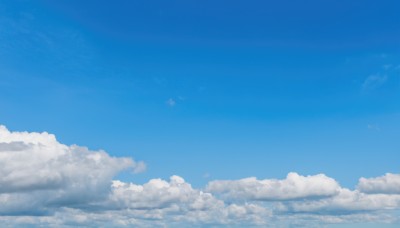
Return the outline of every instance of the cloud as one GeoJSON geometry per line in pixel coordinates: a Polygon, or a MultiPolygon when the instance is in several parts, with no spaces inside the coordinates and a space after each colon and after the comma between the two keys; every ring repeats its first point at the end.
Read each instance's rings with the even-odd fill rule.
{"type": "Polygon", "coordinates": [[[0,221],[2,225],[10,227],[22,226],[37,227],[43,226],[58,227],[78,226],[93,227],[124,227],[129,226],[149,227],[226,226],[270,226],[274,227],[301,226],[319,226],[332,223],[356,223],[377,222],[400,223],[398,213],[400,209],[400,174],[389,174],[374,178],[361,178],[354,191],[340,186],[337,181],[323,174],[303,176],[293,172],[283,179],[269,179],[259,180],[253,177],[237,180],[216,180],[209,182],[205,188],[194,188],[180,176],[174,175],[168,180],[154,178],[143,184],[115,180],[116,175],[120,172],[129,169],[135,172],[144,171],[146,165],[142,162],[137,162],[130,158],[113,157],[103,151],[92,151],[87,148],[74,145],[68,146],[57,141],[55,136],[47,133],[12,132],[0,125],[0,221]]]}
{"type": "Polygon", "coordinates": [[[166,103],[168,106],[172,107],[176,105],[176,101],[173,99],[171,98],[167,100],[166,103]]]}
{"type": "Polygon", "coordinates": [[[265,180],[258,180],[254,177],[231,181],[213,181],[209,183],[206,189],[211,192],[219,194],[230,199],[253,200],[288,200],[306,198],[326,197],[334,195],[338,193],[340,186],[335,180],[322,174],[311,176],[301,176],[296,173],[289,173],[284,180],[267,179],[265,180]]]}
{"type": "Polygon", "coordinates": [[[388,76],[387,75],[373,74],[375,75],[371,75],[366,78],[362,85],[362,89],[365,90],[371,90],[376,89],[380,87],[384,84],[385,84],[388,78],[388,76]]]}
{"type": "Polygon", "coordinates": [[[62,206],[73,205],[80,205],[85,204],[102,197],[107,194],[113,177],[124,169],[143,170],[144,163],[138,163],[130,158],[117,158],[109,156],[105,151],[90,151],[89,149],[75,145],[69,146],[59,143],[54,135],[46,133],[10,132],[5,126],[0,126],[0,199],[3,203],[0,209],[0,213],[7,214],[5,208],[12,207],[11,213],[22,213],[27,210],[31,206],[39,211],[46,211],[54,205],[62,206]]]}
{"type": "Polygon", "coordinates": [[[400,195],[374,194],[367,194],[360,192],[356,190],[354,191],[348,189],[342,188],[338,194],[332,197],[322,199],[314,200],[296,201],[290,202],[286,202],[282,204],[283,211],[302,213],[331,214],[329,215],[341,214],[345,214],[358,213],[364,211],[374,211],[396,209],[400,209],[400,195]]]}
{"type": "Polygon", "coordinates": [[[129,216],[142,219],[155,219],[165,221],[205,223],[205,224],[214,223],[226,224],[231,223],[238,223],[242,221],[247,221],[251,223],[258,221],[263,221],[271,215],[270,211],[263,207],[253,204],[238,205],[236,204],[227,204],[223,201],[215,197],[210,193],[195,189],[182,178],[178,176],[171,176],[169,181],[158,179],[153,179],[142,185],[138,185],[131,183],[126,183],[119,181],[114,181],[112,185],[112,190],[109,199],[106,203],[106,208],[116,210],[130,210],[129,216]]]}
{"type": "Polygon", "coordinates": [[[381,67],[385,70],[388,70],[394,66],[391,64],[386,64],[381,67]]]}
{"type": "Polygon", "coordinates": [[[369,124],[368,123],[367,128],[371,130],[380,131],[381,130],[379,125],[377,124],[369,124]]]}
{"type": "Polygon", "coordinates": [[[135,165],[133,168],[133,173],[135,173],[135,174],[144,172],[147,168],[146,164],[142,161],[138,161],[140,162],[134,163],[135,165]]]}
{"type": "Polygon", "coordinates": [[[360,178],[357,187],[358,190],[362,192],[369,193],[393,194],[400,194],[400,174],[396,174],[388,173],[383,176],[374,178],[360,178]]]}

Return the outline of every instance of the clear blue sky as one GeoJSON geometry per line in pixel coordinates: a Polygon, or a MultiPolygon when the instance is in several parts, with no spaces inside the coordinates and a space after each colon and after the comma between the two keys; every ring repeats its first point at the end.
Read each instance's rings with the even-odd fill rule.
{"type": "Polygon", "coordinates": [[[361,176],[367,177],[380,176],[387,172],[399,173],[400,125],[400,3],[396,1],[355,0],[351,1],[207,1],[73,1],[21,1],[2,0],[0,6],[0,122],[12,130],[46,131],[56,134],[61,143],[87,146],[92,149],[103,149],[113,156],[130,156],[146,162],[148,170],[141,174],[120,176],[125,180],[141,183],[156,177],[166,178],[174,174],[180,175],[195,186],[202,186],[211,179],[234,179],[252,176],[260,178],[282,178],[292,171],[305,175],[323,173],[333,177],[344,186],[353,187],[361,176]]]}

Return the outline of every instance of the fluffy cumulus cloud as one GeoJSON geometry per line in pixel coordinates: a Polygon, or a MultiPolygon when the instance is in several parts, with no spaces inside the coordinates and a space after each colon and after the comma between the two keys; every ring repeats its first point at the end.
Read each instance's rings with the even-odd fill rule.
{"type": "Polygon", "coordinates": [[[400,194],[400,174],[394,174],[388,173],[385,175],[380,177],[372,178],[360,178],[359,183],[357,187],[360,191],[367,193],[377,193],[396,194],[400,194]]]}
{"type": "Polygon", "coordinates": [[[399,223],[398,213],[400,208],[399,174],[389,174],[374,178],[360,178],[359,183],[354,190],[341,187],[335,180],[323,174],[304,176],[291,172],[283,180],[273,179],[259,180],[255,178],[248,178],[237,180],[216,180],[209,182],[205,188],[198,189],[193,187],[180,176],[172,176],[169,180],[153,179],[143,184],[124,182],[115,179],[116,174],[124,170],[130,170],[134,173],[144,171],[145,164],[129,158],[113,157],[103,151],[92,151],[87,148],[74,145],[68,146],[57,141],[54,135],[45,133],[11,132],[5,126],[0,126],[0,222],[5,226],[45,226],[68,227],[82,226],[95,227],[129,227],[133,226],[148,227],[158,226],[162,227],[213,226],[294,226],[317,226],[334,223],[357,223],[376,222],[399,223]]]}
{"type": "Polygon", "coordinates": [[[251,203],[239,205],[237,204],[227,204],[223,201],[214,197],[211,193],[204,192],[200,190],[192,188],[190,184],[186,183],[184,179],[178,176],[172,176],[169,181],[158,179],[154,179],[142,185],[136,185],[132,183],[126,183],[119,181],[114,181],[112,185],[112,191],[106,204],[106,208],[111,208],[114,210],[129,210],[129,215],[137,219],[150,219],[168,223],[183,222],[209,224],[213,224],[218,223],[222,224],[239,223],[245,222],[259,224],[264,224],[266,220],[271,214],[270,210],[261,206],[251,203]]]}
{"type": "Polygon", "coordinates": [[[130,168],[134,170],[143,168],[143,162],[138,163],[130,158],[113,158],[103,151],[91,151],[84,147],[63,145],[57,141],[54,135],[45,133],[11,132],[4,127],[0,126],[0,203],[0,214],[25,214],[52,211],[51,207],[70,206],[85,206],[98,198],[108,194],[112,178],[122,170],[130,168]]]}
{"type": "Polygon", "coordinates": [[[321,174],[313,176],[302,176],[295,173],[289,173],[285,180],[277,180],[273,179],[259,180],[253,177],[239,180],[227,181],[211,181],[207,187],[208,191],[220,194],[227,198],[234,199],[257,200],[289,200],[305,198],[323,197],[332,196],[338,193],[340,188],[339,184],[333,179],[321,174]]]}

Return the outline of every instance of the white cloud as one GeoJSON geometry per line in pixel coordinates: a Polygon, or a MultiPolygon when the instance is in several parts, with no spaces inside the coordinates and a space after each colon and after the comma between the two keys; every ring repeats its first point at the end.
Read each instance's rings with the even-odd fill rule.
{"type": "Polygon", "coordinates": [[[371,75],[366,78],[362,85],[362,89],[365,90],[372,90],[382,86],[384,84],[385,84],[388,78],[388,76],[387,75],[373,74],[375,75],[371,75]]]}
{"type": "Polygon", "coordinates": [[[386,64],[382,66],[384,70],[388,70],[394,66],[391,64],[386,64]]]}
{"type": "Polygon", "coordinates": [[[390,210],[400,209],[400,195],[376,194],[367,194],[357,191],[358,190],[353,191],[343,188],[338,194],[332,197],[322,199],[314,200],[296,201],[290,202],[286,202],[281,206],[284,211],[308,213],[327,214],[345,214],[365,211],[369,211],[390,210]]]}
{"type": "Polygon", "coordinates": [[[67,146],[58,142],[54,135],[46,133],[11,132],[3,126],[0,126],[0,194],[0,201],[4,202],[0,209],[4,213],[8,213],[4,209],[11,206],[13,213],[19,213],[17,206],[21,200],[21,213],[25,211],[28,206],[36,207],[38,211],[45,210],[52,205],[84,204],[102,197],[108,193],[112,179],[116,174],[125,169],[143,169],[143,163],[137,163],[130,158],[117,158],[109,156],[105,151],[91,151],[84,147],[80,147],[75,145],[67,146]]]}
{"type": "Polygon", "coordinates": [[[113,181],[112,188],[112,193],[110,197],[112,204],[120,208],[140,209],[143,208],[163,208],[171,206],[171,204],[184,203],[189,203],[188,207],[191,209],[200,209],[204,207],[210,207],[223,202],[217,201],[210,194],[197,191],[192,189],[191,185],[185,182],[184,179],[178,176],[172,176],[169,182],[159,179],[153,179],[143,185],[136,185],[132,183],[126,183],[119,181],[113,181]]]}
{"type": "Polygon", "coordinates": [[[138,184],[113,180],[117,173],[125,169],[131,169],[135,172],[143,171],[146,165],[142,162],[136,162],[129,158],[112,157],[103,151],[91,151],[85,147],[69,146],[59,143],[53,134],[44,133],[12,132],[0,125],[0,223],[9,227],[28,226],[73,227],[77,226],[94,227],[112,227],[137,226],[141,227],[168,226],[174,227],[201,226],[245,226],[254,225],[279,227],[296,226],[319,226],[331,223],[384,222],[399,223],[400,198],[399,185],[400,174],[387,174],[381,177],[360,179],[356,190],[344,189],[333,179],[323,174],[308,176],[302,176],[296,173],[289,173],[286,178],[281,180],[273,179],[258,180],[254,178],[227,181],[223,180],[210,181],[205,189],[194,188],[180,176],[172,176],[169,180],[153,179],[143,184],[138,184]]]}
{"type": "Polygon", "coordinates": [[[301,176],[296,173],[289,173],[285,180],[277,180],[273,179],[259,180],[253,177],[239,180],[229,181],[213,181],[208,184],[207,190],[214,193],[220,194],[224,197],[231,199],[254,200],[286,200],[315,197],[328,197],[337,194],[340,188],[339,184],[333,179],[321,174],[313,176],[301,176]]]}
{"type": "Polygon", "coordinates": [[[359,181],[357,188],[359,191],[367,193],[372,193],[393,194],[400,194],[400,174],[396,174],[388,173],[383,176],[374,178],[360,178],[359,181]]]}
{"type": "Polygon", "coordinates": [[[135,164],[133,169],[133,173],[137,174],[138,173],[144,172],[147,168],[146,164],[142,161],[138,161],[140,162],[133,163],[135,164]]]}
{"type": "Polygon", "coordinates": [[[176,105],[176,101],[173,99],[171,98],[167,100],[166,103],[168,106],[172,107],[176,105]]]}
{"type": "Polygon", "coordinates": [[[377,124],[369,124],[368,123],[367,128],[371,130],[380,131],[381,130],[379,125],[377,124]]]}
{"type": "Polygon", "coordinates": [[[272,214],[268,209],[258,205],[252,204],[236,205],[238,204],[227,204],[223,201],[214,197],[212,194],[195,189],[182,178],[178,176],[172,176],[169,182],[161,179],[153,179],[142,185],[138,185],[131,183],[126,183],[119,181],[114,181],[112,185],[112,190],[108,200],[104,206],[109,209],[126,211],[130,210],[127,216],[138,219],[153,219],[163,221],[176,222],[207,223],[218,223],[222,224],[233,223],[239,223],[245,221],[252,223],[263,223],[272,214]]]}

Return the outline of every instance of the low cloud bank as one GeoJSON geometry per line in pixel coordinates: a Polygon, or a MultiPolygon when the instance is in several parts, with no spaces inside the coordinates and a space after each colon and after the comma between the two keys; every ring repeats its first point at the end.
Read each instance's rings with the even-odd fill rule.
{"type": "Polygon", "coordinates": [[[237,180],[215,180],[210,182],[202,189],[195,189],[180,176],[172,176],[169,180],[153,179],[142,185],[120,181],[114,179],[119,172],[130,169],[134,172],[145,171],[145,164],[129,158],[113,157],[103,151],[94,151],[76,145],[68,146],[57,141],[55,136],[47,133],[11,132],[4,126],[0,126],[0,222],[6,226],[74,226],[78,225],[118,227],[123,226],[155,226],[250,225],[273,226],[285,224],[300,225],[316,225],[333,223],[374,222],[399,223],[398,211],[400,207],[400,174],[386,174],[380,177],[370,178],[360,178],[359,183],[354,190],[341,187],[336,180],[323,174],[303,176],[293,172],[288,174],[285,179],[269,179],[259,180],[254,177],[237,180]]]}

